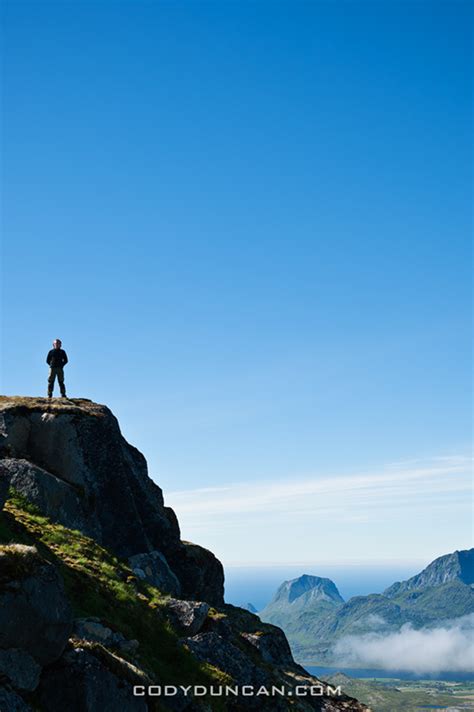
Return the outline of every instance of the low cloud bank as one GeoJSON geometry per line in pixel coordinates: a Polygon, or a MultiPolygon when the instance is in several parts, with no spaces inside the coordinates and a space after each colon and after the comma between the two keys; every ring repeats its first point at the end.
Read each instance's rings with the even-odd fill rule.
{"type": "Polygon", "coordinates": [[[415,629],[409,624],[405,624],[398,631],[385,634],[378,632],[341,638],[335,646],[335,651],[339,664],[350,667],[355,665],[393,670],[405,670],[417,673],[434,673],[443,671],[462,672],[474,672],[474,613],[453,620],[434,628],[415,629]]]}

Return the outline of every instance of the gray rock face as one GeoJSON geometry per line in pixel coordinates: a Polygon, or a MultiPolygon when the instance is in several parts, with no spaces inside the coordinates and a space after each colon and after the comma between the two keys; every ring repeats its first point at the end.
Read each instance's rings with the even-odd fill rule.
{"type": "Polygon", "coordinates": [[[129,565],[138,577],[145,580],[165,593],[175,596],[179,596],[181,592],[181,586],[179,580],[170,568],[166,559],[162,553],[158,551],[153,551],[149,553],[138,554],[129,558],[129,565]]]}
{"type": "Polygon", "coordinates": [[[68,650],[58,661],[43,672],[38,693],[42,709],[46,712],[95,712],[99,711],[104,712],[147,712],[147,705],[143,698],[133,696],[133,685],[109,670],[103,662],[89,652],[81,648],[68,650]]]}
{"type": "Polygon", "coordinates": [[[91,537],[98,534],[99,528],[98,523],[93,521],[85,512],[78,488],[60,479],[54,475],[24,459],[5,458],[0,461],[0,481],[9,479],[12,486],[20,492],[46,515],[55,521],[68,522],[68,528],[79,529],[91,537]]]}
{"type": "Polygon", "coordinates": [[[13,649],[0,649],[0,675],[6,675],[13,686],[18,690],[31,691],[35,690],[38,685],[41,671],[41,666],[27,653],[23,650],[13,649]]]}
{"type": "Polygon", "coordinates": [[[34,712],[32,707],[31,707],[10,687],[0,687],[0,710],[3,712],[34,712]]]}
{"type": "Polygon", "coordinates": [[[183,644],[198,658],[219,668],[230,675],[237,685],[252,685],[257,686],[271,684],[270,677],[264,670],[253,663],[250,657],[246,655],[235,645],[230,641],[223,638],[211,631],[207,633],[201,633],[197,635],[183,640],[183,644]]]}
{"type": "Polygon", "coordinates": [[[248,633],[244,632],[241,634],[242,638],[256,648],[265,662],[275,665],[283,666],[292,665],[294,662],[288,642],[283,632],[279,628],[274,627],[271,633],[248,633]]]}
{"type": "Polygon", "coordinates": [[[174,627],[181,631],[189,636],[193,636],[200,631],[206,619],[210,607],[207,603],[203,602],[190,601],[171,599],[166,607],[166,611],[174,627]]]}
{"type": "Polygon", "coordinates": [[[63,583],[57,571],[53,565],[41,559],[34,548],[17,545],[6,547],[0,547],[0,648],[12,648],[21,649],[29,654],[42,666],[54,661],[60,656],[67,642],[72,626],[72,611],[65,594],[63,583]]]}
{"type": "Polygon", "coordinates": [[[126,558],[144,553],[161,552],[170,569],[165,575],[165,566],[155,572],[169,585],[171,594],[208,601],[215,606],[223,602],[223,567],[211,553],[201,547],[181,542],[178,523],[173,510],[165,506],[161,489],[149,478],[145,457],[122,437],[117,420],[107,407],[82,399],[50,403],[47,399],[3,397],[0,401],[0,457],[3,461],[3,473],[13,477],[16,488],[56,521],[70,528],[79,529],[119,556],[126,558]],[[181,591],[177,590],[173,575],[178,579],[181,591]]]}

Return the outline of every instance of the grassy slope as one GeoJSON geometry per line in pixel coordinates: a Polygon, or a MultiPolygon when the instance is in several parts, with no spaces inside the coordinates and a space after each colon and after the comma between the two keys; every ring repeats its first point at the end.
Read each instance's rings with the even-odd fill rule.
{"type": "MultiPolygon", "coordinates": [[[[139,649],[133,656],[143,669],[155,682],[163,684],[175,684],[179,670],[179,684],[225,684],[229,682],[228,676],[210,665],[200,663],[178,643],[178,635],[162,617],[159,609],[167,599],[156,588],[137,580],[129,567],[95,542],[81,533],[53,523],[17,493],[11,490],[11,495],[0,515],[0,546],[13,542],[36,546],[40,555],[57,565],[64,580],[68,596],[76,617],[96,616],[112,630],[120,632],[128,639],[139,640],[139,649]]],[[[216,698],[212,701],[215,709],[221,709],[221,702],[216,698]]]]}

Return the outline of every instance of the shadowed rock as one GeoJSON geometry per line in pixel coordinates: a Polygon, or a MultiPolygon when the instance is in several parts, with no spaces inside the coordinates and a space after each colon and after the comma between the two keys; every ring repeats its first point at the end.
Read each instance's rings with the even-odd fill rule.
{"type": "Polygon", "coordinates": [[[72,611],[65,594],[63,582],[54,566],[39,557],[35,548],[18,545],[0,547],[0,648],[7,649],[11,648],[22,649],[42,665],[49,664],[60,656],[65,646],[72,628],[72,611]]]}
{"type": "Polygon", "coordinates": [[[263,633],[259,631],[255,633],[247,633],[243,632],[241,635],[243,639],[255,648],[256,648],[265,662],[282,666],[293,664],[293,659],[289,645],[282,630],[274,626],[271,633],[263,633]]]}
{"type": "Polygon", "coordinates": [[[0,675],[6,675],[14,687],[18,690],[32,691],[35,690],[39,682],[41,667],[29,654],[22,650],[12,648],[5,650],[0,648],[0,675]]]}
{"type": "Polygon", "coordinates": [[[180,595],[181,589],[180,583],[176,576],[170,568],[166,559],[162,553],[158,551],[153,551],[149,553],[135,555],[129,558],[129,564],[136,576],[148,582],[162,591],[176,596],[180,595]]]}
{"type": "Polygon", "coordinates": [[[230,675],[237,685],[252,685],[256,686],[265,685],[271,685],[271,678],[262,668],[255,665],[250,657],[246,655],[242,650],[230,641],[223,638],[213,632],[201,633],[184,640],[183,644],[201,660],[216,666],[230,675]]]}
{"type": "Polygon", "coordinates": [[[0,710],[3,712],[34,712],[33,708],[28,705],[11,687],[4,686],[6,687],[0,687],[0,710]]]}
{"type": "Polygon", "coordinates": [[[143,698],[133,696],[132,684],[110,671],[104,663],[91,653],[79,647],[67,651],[56,664],[44,671],[39,690],[39,697],[42,708],[45,712],[87,712],[118,712],[145,712],[149,709],[143,698]]]}
{"type": "Polygon", "coordinates": [[[83,500],[80,496],[77,488],[43,469],[23,459],[5,458],[0,461],[0,482],[9,480],[11,485],[40,509],[43,513],[54,521],[67,522],[69,528],[80,530],[92,537],[97,534],[99,528],[97,523],[87,516],[83,508],[83,500]]]}

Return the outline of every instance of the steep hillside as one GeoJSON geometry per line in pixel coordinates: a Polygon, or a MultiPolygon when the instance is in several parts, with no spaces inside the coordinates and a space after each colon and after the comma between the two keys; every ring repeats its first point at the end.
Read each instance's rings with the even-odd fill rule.
{"type": "Polygon", "coordinates": [[[164,505],[161,491],[147,476],[145,458],[122,438],[117,421],[107,408],[82,400],[50,403],[44,399],[4,398],[0,400],[0,517],[0,712],[142,712],[160,710],[287,710],[362,711],[368,709],[354,699],[333,692],[295,663],[283,631],[245,610],[224,603],[223,569],[211,552],[181,540],[175,513],[164,505]]]}

